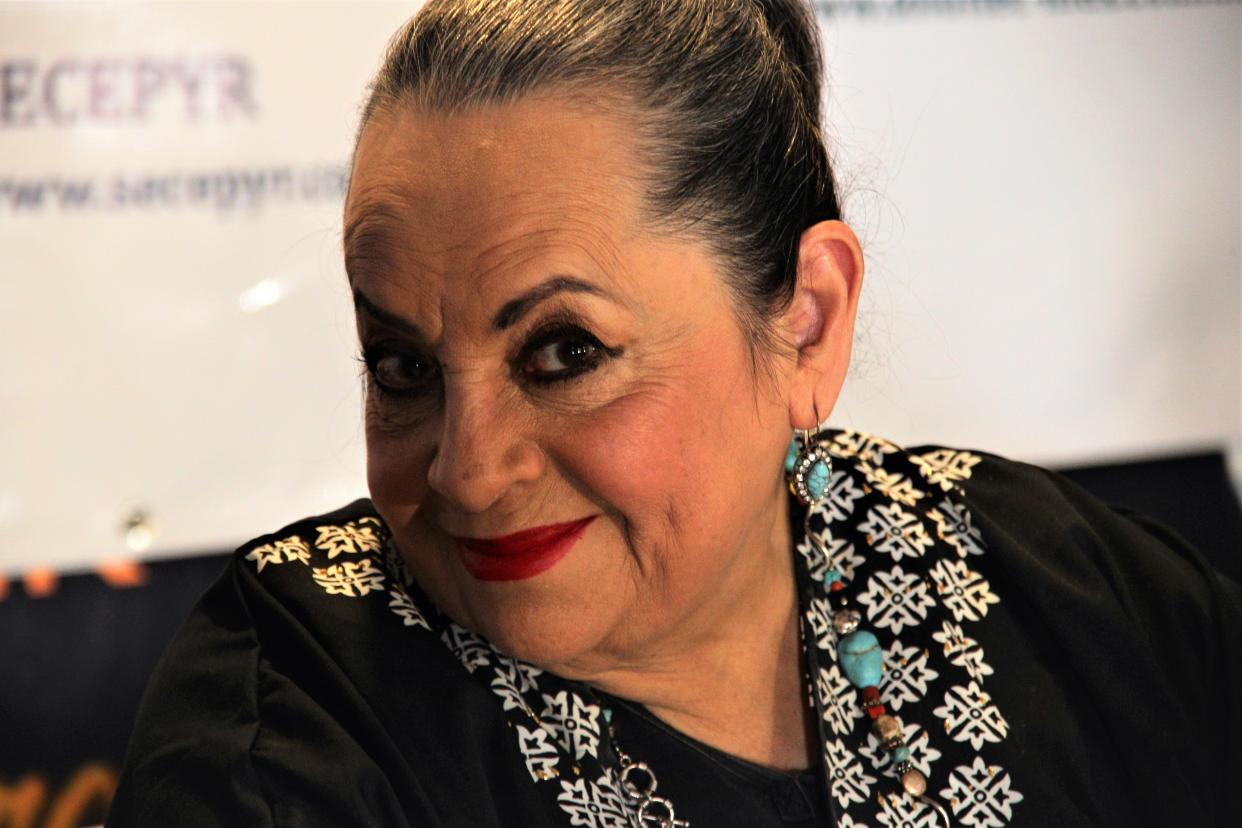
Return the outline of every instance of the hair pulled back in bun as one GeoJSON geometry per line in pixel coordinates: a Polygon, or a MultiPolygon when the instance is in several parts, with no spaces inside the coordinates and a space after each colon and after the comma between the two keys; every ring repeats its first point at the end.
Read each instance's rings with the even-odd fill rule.
{"type": "Polygon", "coordinates": [[[448,111],[509,101],[530,93],[553,91],[596,103],[613,99],[635,109],[647,211],[654,226],[695,234],[720,258],[748,341],[773,352],[778,346],[770,321],[787,308],[795,292],[798,243],[803,230],[818,221],[840,218],[836,189],[820,126],[822,71],[820,37],[813,13],[803,0],[431,0],[394,36],[365,106],[359,133],[374,114],[404,101],[448,111]]]}
{"type": "Polygon", "coordinates": [[[769,32],[782,46],[787,59],[801,74],[801,95],[809,116],[817,125],[821,114],[821,94],[823,79],[822,47],[818,25],[811,9],[806,3],[799,0],[755,0],[755,5],[761,9],[769,32]]]}

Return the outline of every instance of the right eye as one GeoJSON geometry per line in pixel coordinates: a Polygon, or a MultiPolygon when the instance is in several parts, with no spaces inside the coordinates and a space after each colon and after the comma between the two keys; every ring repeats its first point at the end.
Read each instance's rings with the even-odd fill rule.
{"type": "Polygon", "coordinates": [[[381,394],[395,396],[410,396],[422,393],[435,373],[435,367],[429,361],[410,355],[383,348],[365,348],[361,358],[372,381],[381,394]]]}

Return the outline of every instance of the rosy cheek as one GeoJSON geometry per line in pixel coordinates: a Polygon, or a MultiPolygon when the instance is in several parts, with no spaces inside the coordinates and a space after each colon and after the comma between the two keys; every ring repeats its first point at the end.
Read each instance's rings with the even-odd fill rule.
{"type": "Polygon", "coordinates": [[[563,438],[559,441],[562,452],[585,487],[616,509],[623,511],[649,509],[681,493],[688,482],[686,451],[694,446],[689,430],[687,401],[662,389],[629,394],[592,413],[576,437],[563,438]]]}

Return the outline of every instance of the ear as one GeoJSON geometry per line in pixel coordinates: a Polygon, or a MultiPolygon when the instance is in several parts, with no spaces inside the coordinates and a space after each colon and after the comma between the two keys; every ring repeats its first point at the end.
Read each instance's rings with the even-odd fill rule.
{"type": "Polygon", "coordinates": [[[818,222],[803,232],[799,245],[797,284],[794,300],[781,322],[798,350],[789,388],[790,425],[796,429],[816,429],[828,418],[835,405],[845,378],[851,354],[855,319],[863,279],[864,265],[862,250],[853,231],[840,220],[818,222]]]}

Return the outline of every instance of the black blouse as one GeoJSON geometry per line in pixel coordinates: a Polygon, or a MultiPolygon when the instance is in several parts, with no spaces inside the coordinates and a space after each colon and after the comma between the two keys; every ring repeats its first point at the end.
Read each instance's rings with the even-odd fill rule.
{"type": "Polygon", "coordinates": [[[890,756],[878,743],[858,693],[841,672],[829,604],[846,599],[885,651],[880,699],[901,724],[910,758],[955,826],[1234,826],[1242,824],[1242,594],[1172,532],[1139,516],[1107,507],[1056,473],[987,454],[932,446],[904,449],[865,433],[832,430],[825,435],[834,464],[829,498],[811,511],[811,526],[829,559],[802,532],[803,508],[790,499],[807,683],[822,749],[818,764],[793,775],[747,763],[679,733],[641,708],[512,658],[442,614],[410,579],[371,503],[366,498],[245,543],[181,628],[149,684],[108,824],[116,826],[635,826],[634,803],[619,786],[619,765],[605,711],[611,711],[617,747],[651,766],[679,819],[696,828],[742,826],[930,826],[942,824],[931,806],[900,793],[890,756]],[[833,568],[848,586],[831,597],[824,577],[833,568]]]}
{"type": "Polygon", "coordinates": [[[821,782],[822,763],[818,762],[808,770],[789,772],[772,769],[726,753],[676,730],[640,705],[596,691],[612,711],[612,721],[623,749],[641,756],[643,761],[659,771],[657,792],[670,795],[674,803],[694,803],[695,825],[747,828],[810,828],[831,824],[821,782]]]}

